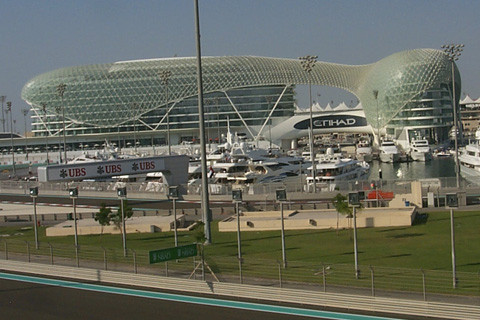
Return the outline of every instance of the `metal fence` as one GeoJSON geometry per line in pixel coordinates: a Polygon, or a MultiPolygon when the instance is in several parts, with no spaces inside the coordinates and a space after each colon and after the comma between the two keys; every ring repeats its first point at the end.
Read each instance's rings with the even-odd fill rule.
{"type": "MultiPolygon", "coordinates": [[[[78,187],[82,194],[102,194],[102,196],[115,196],[117,187],[126,187],[129,194],[139,196],[154,196],[167,197],[168,186],[163,183],[153,182],[143,182],[139,183],[133,182],[103,182],[89,181],[67,182],[48,182],[0,180],[0,191],[4,193],[28,194],[30,187],[38,186],[42,194],[64,194],[72,187],[78,187]]],[[[361,180],[357,181],[338,181],[334,183],[317,183],[317,192],[344,192],[379,189],[384,192],[407,193],[411,192],[411,180],[361,180]]],[[[209,184],[209,194],[214,195],[231,195],[232,189],[242,189],[244,195],[256,195],[275,194],[276,189],[285,188],[288,193],[304,194],[313,193],[313,188],[301,183],[292,182],[287,184],[283,183],[273,183],[245,185],[217,184],[209,184]]],[[[460,188],[456,188],[456,177],[449,178],[437,178],[420,180],[423,193],[432,192],[442,194],[455,190],[459,190],[474,193],[480,192],[480,181],[461,180],[460,188]]],[[[184,186],[189,195],[201,195],[201,186],[184,186]]]]}
{"type": "Polygon", "coordinates": [[[407,297],[411,299],[434,301],[444,299],[442,295],[470,296],[474,304],[480,303],[480,273],[457,272],[456,288],[453,288],[452,272],[446,271],[380,267],[360,265],[357,279],[353,265],[289,261],[285,268],[282,261],[246,258],[240,261],[234,256],[212,256],[206,255],[155,264],[149,264],[149,252],[144,250],[128,250],[126,257],[122,249],[54,244],[40,242],[37,249],[34,242],[0,239],[0,259],[56,265],[163,276],[190,279],[201,279],[214,282],[239,283],[263,286],[302,289],[325,292],[337,292],[389,297],[407,297]]]}

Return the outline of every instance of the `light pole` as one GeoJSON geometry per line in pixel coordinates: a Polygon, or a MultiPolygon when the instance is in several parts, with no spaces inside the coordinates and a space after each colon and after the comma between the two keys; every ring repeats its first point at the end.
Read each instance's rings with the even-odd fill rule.
{"type": "Polygon", "coordinates": [[[63,135],[64,155],[64,164],[68,163],[67,157],[66,140],[66,134],[65,115],[64,96],[66,86],[64,83],[60,83],[57,87],[57,93],[61,98],[62,117],[63,121],[63,135]]]}
{"type": "Polygon", "coordinates": [[[283,267],[286,268],[287,266],[286,247],[285,242],[285,238],[284,217],[283,203],[287,200],[286,193],[286,189],[277,189],[276,192],[276,200],[280,203],[281,219],[281,228],[282,248],[282,253],[283,267]]]}
{"type": "Polygon", "coordinates": [[[201,51],[200,32],[199,11],[198,0],[194,0],[195,14],[195,29],[196,51],[197,73],[198,101],[199,127],[200,136],[201,154],[202,176],[202,197],[201,201],[202,205],[202,212],[205,232],[206,244],[212,244],[211,225],[211,214],[209,202],[208,180],[207,175],[207,161],[206,157],[205,128],[204,114],[203,97],[203,87],[202,70],[201,51]]]}
{"type": "Polygon", "coordinates": [[[373,90],[373,93],[372,91],[375,101],[376,99],[376,103],[377,121],[377,143],[379,147],[380,145],[380,135],[379,118],[379,114],[378,99],[378,95],[379,91],[377,90],[373,90]]]}
{"type": "Polygon", "coordinates": [[[240,189],[234,189],[236,190],[232,190],[232,200],[235,204],[235,210],[237,218],[237,238],[238,256],[237,254],[239,265],[239,271],[240,283],[243,283],[242,264],[242,252],[241,241],[240,214],[239,205],[242,201],[242,190],[240,189]]]}
{"type": "Polygon", "coordinates": [[[174,239],[175,247],[179,246],[178,245],[177,223],[176,205],[176,201],[178,198],[178,187],[176,186],[169,186],[168,193],[169,198],[172,199],[173,210],[174,214],[174,239]]]}
{"type": "MultiPolygon", "coordinates": [[[[59,164],[63,162],[62,159],[62,152],[61,141],[62,140],[58,139],[58,143],[59,159],[59,164]]],[[[59,115],[62,107],[60,105],[56,105],[55,108],[57,115],[59,115]]],[[[58,132],[61,130],[56,131],[58,132]]]]}
{"type": "Polygon", "coordinates": [[[136,131],[137,131],[136,127],[137,113],[138,105],[137,103],[133,103],[131,107],[132,108],[132,112],[134,117],[134,146],[135,154],[137,154],[137,146],[136,131]]]}
{"type": "Polygon", "coordinates": [[[47,167],[49,164],[49,153],[48,148],[49,150],[48,143],[48,137],[49,133],[48,122],[48,118],[46,110],[46,103],[42,103],[42,109],[44,116],[44,121],[47,123],[45,124],[46,130],[46,137],[45,135],[46,141],[46,153],[47,167]]]}
{"type": "Polygon", "coordinates": [[[29,109],[25,109],[27,108],[23,109],[22,108],[22,112],[24,117],[24,132],[25,144],[26,160],[28,160],[28,149],[27,134],[27,130],[26,117],[29,111],[29,109]]]}
{"type": "Polygon", "coordinates": [[[460,131],[458,127],[457,110],[456,96],[455,87],[455,62],[461,54],[463,50],[464,44],[450,44],[448,45],[441,45],[444,52],[448,57],[451,62],[452,80],[452,96],[453,118],[454,124],[453,129],[454,129],[455,159],[456,185],[460,189],[460,166],[458,156],[458,134],[460,131]]]}
{"type": "Polygon", "coordinates": [[[165,106],[166,110],[167,130],[167,136],[168,154],[171,155],[170,133],[169,116],[169,110],[168,106],[169,102],[168,97],[168,83],[172,73],[169,70],[165,70],[160,72],[160,77],[162,81],[162,83],[165,87],[165,106]]]}
{"type": "Polygon", "coordinates": [[[30,190],[30,195],[33,201],[34,211],[34,233],[36,249],[39,249],[38,230],[37,227],[37,222],[36,203],[36,199],[38,196],[38,187],[31,187],[30,190]]]}
{"type": "Polygon", "coordinates": [[[0,96],[0,98],[2,106],[2,120],[3,132],[7,131],[5,129],[5,118],[4,103],[6,99],[6,97],[7,96],[4,95],[0,96]]]}
{"type": "Polygon", "coordinates": [[[10,117],[11,139],[11,145],[12,159],[13,173],[15,177],[16,175],[15,156],[14,152],[13,137],[13,126],[12,121],[13,123],[13,117],[12,104],[9,100],[7,103],[7,114],[8,112],[10,113],[10,117]]]}
{"type": "Polygon", "coordinates": [[[219,108],[219,99],[220,98],[216,97],[214,99],[216,105],[217,117],[217,135],[218,143],[220,143],[220,125],[219,108]]]}
{"type": "Polygon", "coordinates": [[[316,193],[316,168],[315,161],[314,146],[313,121],[312,101],[311,86],[311,73],[315,64],[317,60],[318,56],[313,56],[307,55],[299,58],[303,69],[308,75],[309,93],[310,115],[309,134],[310,140],[309,138],[310,144],[310,154],[312,165],[312,177],[313,181],[314,193],[316,193]]]}
{"type": "Polygon", "coordinates": [[[206,99],[205,102],[206,117],[207,127],[206,131],[208,146],[208,151],[211,152],[211,144],[210,131],[210,127],[209,118],[210,118],[208,110],[210,106],[210,111],[211,109],[211,105],[213,102],[214,101],[210,99],[206,99]]]}
{"type": "Polygon", "coordinates": [[[77,249],[78,245],[78,239],[77,224],[76,205],[76,200],[78,197],[78,188],[74,187],[76,188],[70,188],[69,191],[69,195],[72,200],[73,209],[74,229],[74,240],[75,246],[77,249]]]}
{"type": "Polygon", "coordinates": [[[452,266],[452,272],[453,284],[453,288],[457,288],[457,285],[458,281],[456,275],[456,264],[455,241],[454,218],[454,209],[458,209],[458,196],[455,192],[451,194],[446,194],[445,205],[446,207],[450,209],[451,235],[451,244],[452,266]]]}
{"type": "Polygon", "coordinates": [[[126,200],[127,196],[127,192],[126,187],[119,187],[121,188],[117,188],[117,195],[120,200],[121,217],[122,221],[122,237],[123,245],[124,257],[128,256],[127,255],[126,233],[125,223],[125,219],[124,202],[126,200]]]}
{"type": "Polygon", "coordinates": [[[356,208],[361,206],[360,205],[360,201],[359,192],[350,192],[348,196],[348,203],[350,207],[353,207],[353,217],[354,239],[354,254],[355,274],[355,278],[358,279],[360,274],[360,271],[358,267],[358,248],[357,235],[356,214],[356,208]]]}
{"type": "MultiPolygon", "coordinates": [[[[271,130],[271,119],[269,119],[269,146],[270,150],[272,149],[272,145],[271,130]]],[[[271,101],[272,103],[273,97],[271,96],[266,96],[265,98],[267,101],[268,105],[268,109],[270,112],[271,101]]]]}

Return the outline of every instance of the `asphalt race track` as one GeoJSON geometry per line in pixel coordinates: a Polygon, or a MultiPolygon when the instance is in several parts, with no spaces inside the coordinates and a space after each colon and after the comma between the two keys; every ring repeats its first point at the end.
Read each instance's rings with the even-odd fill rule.
{"type": "Polygon", "coordinates": [[[193,319],[204,320],[227,319],[231,320],[240,319],[256,320],[285,319],[316,319],[359,320],[389,320],[394,318],[378,317],[281,306],[189,296],[183,295],[108,286],[19,275],[0,273],[0,307],[2,319],[142,319],[193,319]]]}

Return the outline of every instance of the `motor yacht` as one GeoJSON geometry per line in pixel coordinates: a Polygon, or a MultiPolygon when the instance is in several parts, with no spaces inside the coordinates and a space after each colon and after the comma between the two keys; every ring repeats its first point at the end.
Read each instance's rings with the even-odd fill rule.
{"type": "MultiPolygon", "coordinates": [[[[316,183],[331,183],[342,180],[363,180],[367,177],[370,170],[370,166],[367,162],[335,155],[326,155],[316,163],[316,183]]],[[[307,177],[307,186],[313,185],[313,179],[311,175],[307,177]]],[[[311,170],[310,166],[309,170],[311,170]]]]}
{"type": "Polygon", "coordinates": [[[216,163],[213,167],[214,173],[213,177],[216,183],[229,184],[261,184],[268,183],[298,181],[298,174],[284,169],[283,166],[276,162],[272,161],[266,161],[264,162],[259,162],[251,163],[246,162],[228,163],[216,163]]]}
{"type": "Polygon", "coordinates": [[[420,140],[413,140],[411,145],[410,152],[410,157],[415,161],[421,161],[425,162],[426,161],[432,160],[432,153],[428,142],[425,138],[420,140]]]}
{"type": "Polygon", "coordinates": [[[381,144],[379,151],[380,151],[379,156],[381,162],[390,163],[399,162],[401,158],[400,155],[398,148],[392,140],[383,140],[381,144]]]}
{"type": "Polygon", "coordinates": [[[360,161],[371,162],[373,159],[373,152],[369,141],[365,140],[361,140],[357,143],[356,148],[356,159],[360,161]]]}
{"type": "Polygon", "coordinates": [[[433,156],[437,158],[448,158],[452,156],[452,153],[451,153],[447,150],[444,149],[434,150],[433,156]]]}
{"type": "Polygon", "coordinates": [[[476,178],[480,177],[480,149],[479,140],[469,144],[464,148],[459,152],[461,152],[458,158],[460,165],[460,172],[467,178],[476,177],[476,178]]]}

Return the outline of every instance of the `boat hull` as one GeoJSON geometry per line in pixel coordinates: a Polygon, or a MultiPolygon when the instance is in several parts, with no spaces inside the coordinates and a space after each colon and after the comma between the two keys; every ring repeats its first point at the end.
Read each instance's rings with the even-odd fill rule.
{"type": "Polygon", "coordinates": [[[410,155],[413,161],[417,161],[424,162],[432,160],[432,154],[429,152],[411,152],[411,154],[410,155]]]}
{"type": "Polygon", "coordinates": [[[379,157],[381,162],[388,163],[400,162],[400,155],[397,153],[381,153],[379,157]]]}

